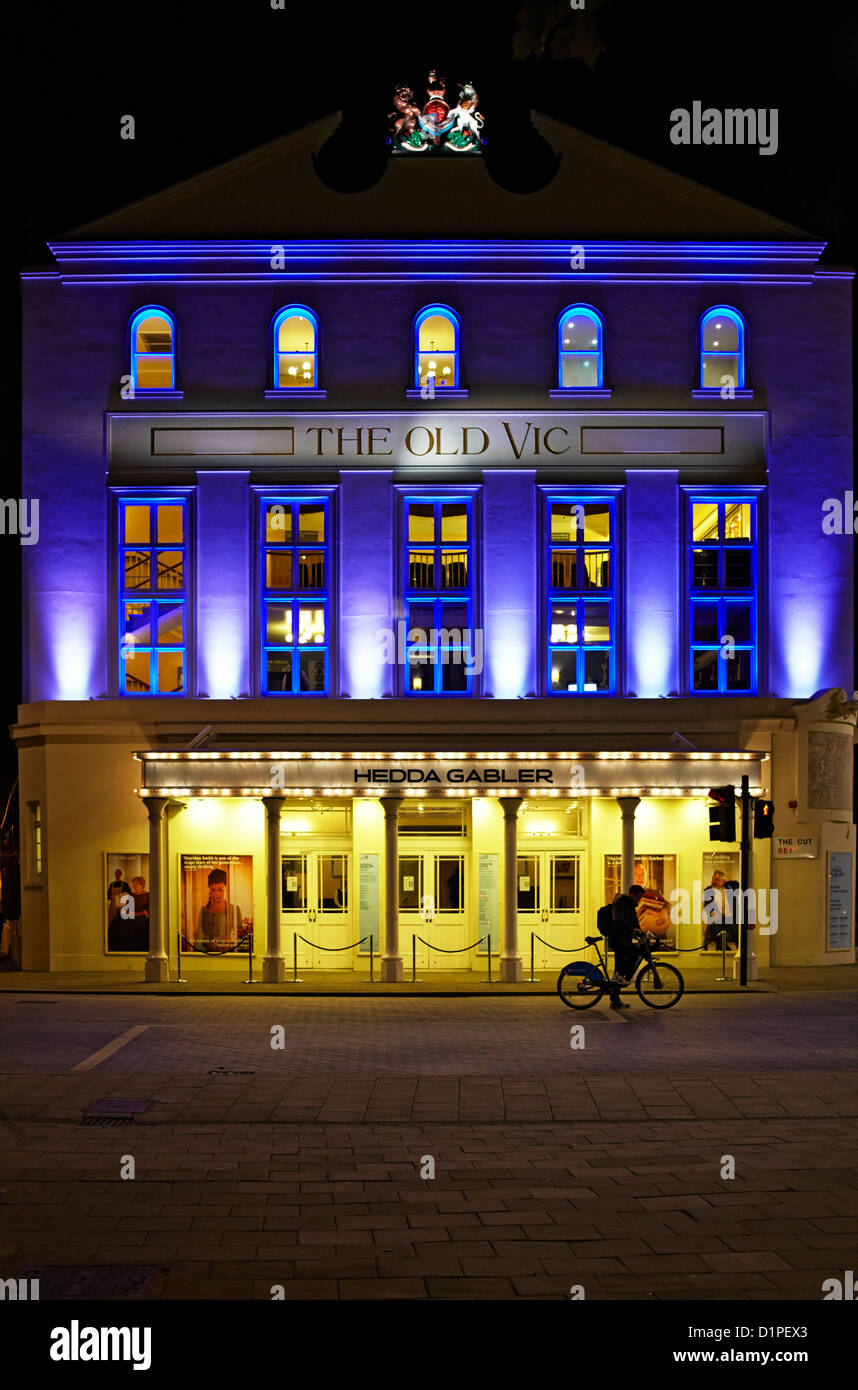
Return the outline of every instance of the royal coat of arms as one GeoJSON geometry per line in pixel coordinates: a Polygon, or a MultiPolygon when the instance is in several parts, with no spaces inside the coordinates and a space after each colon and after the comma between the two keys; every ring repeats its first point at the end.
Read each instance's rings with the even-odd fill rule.
{"type": "Polygon", "coordinates": [[[483,141],[481,134],[484,120],[478,109],[478,94],[471,83],[461,84],[457,105],[451,107],[446,99],[446,82],[433,69],[429,74],[427,86],[427,100],[422,109],[416,104],[413,88],[403,84],[396,86],[393,99],[395,110],[389,114],[391,153],[397,154],[435,152],[480,154],[483,141]]]}

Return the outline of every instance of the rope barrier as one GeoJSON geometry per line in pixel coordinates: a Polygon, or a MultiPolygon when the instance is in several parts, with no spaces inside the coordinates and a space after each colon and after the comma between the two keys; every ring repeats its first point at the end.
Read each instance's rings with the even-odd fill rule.
{"type": "Polygon", "coordinates": [[[370,939],[369,935],[365,936],[354,943],[336,948],[323,946],[312,942],[305,938],[301,934],[297,934],[298,938],[308,945],[314,948],[334,952],[344,950],[353,949],[357,946],[370,939]]]}
{"type": "Polygon", "coordinates": [[[418,940],[429,949],[445,954],[455,954],[473,950],[483,942],[488,940],[488,982],[491,982],[491,935],[479,938],[475,943],[461,948],[441,948],[434,946],[423,938],[412,933],[412,983],[416,983],[416,944],[418,940]]]}
{"type": "Polygon", "coordinates": [[[488,939],[487,937],[479,938],[474,944],[461,948],[450,949],[448,948],[441,948],[434,946],[423,938],[415,935],[414,939],[419,941],[430,949],[434,950],[440,953],[453,954],[474,949],[484,941],[488,939]]]}
{"type": "Polygon", "coordinates": [[[370,944],[369,950],[370,982],[374,982],[374,935],[369,933],[354,943],[339,947],[329,947],[314,943],[297,932],[293,932],[293,978],[292,983],[302,983],[297,974],[297,943],[298,939],[314,949],[335,952],[354,949],[368,940],[370,944]]]}

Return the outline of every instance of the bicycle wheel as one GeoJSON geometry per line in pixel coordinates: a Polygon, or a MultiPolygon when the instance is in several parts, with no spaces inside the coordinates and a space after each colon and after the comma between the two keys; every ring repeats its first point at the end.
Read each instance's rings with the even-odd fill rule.
{"type": "Polygon", "coordinates": [[[684,991],[684,981],[679,971],[673,966],[666,963],[653,961],[637,974],[636,989],[641,1000],[651,1008],[664,1009],[671,1007],[678,1002],[684,991]]]}
{"type": "Polygon", "coordinates": [[[573,1009],[587,1009],[592,1007],[599,1001],[605,989],[604,977],[598,974],[598,979],[594,978],[595,967],[579,962],[565,966],[560,973],[557,983],[557,992],[564,1004],[573,1009]]]}

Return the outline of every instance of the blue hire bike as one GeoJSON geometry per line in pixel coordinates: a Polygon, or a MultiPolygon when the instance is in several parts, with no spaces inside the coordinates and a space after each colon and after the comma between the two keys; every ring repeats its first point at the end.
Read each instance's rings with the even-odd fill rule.
{"type": "MultiPolygon", "coordinates": [[[[638,932],[634,938],[639,950],[638,960],[632,973],[632,980],[641,1000],[651,1008],[665,1009],[677,1004],[684,991],[684,980],[678,969],[671,965],[654,960],[652,953],[660,940],[654,933],[638,932]]],[[[585,937],[586,944],[595,947],[600,965],[584,961],[572,962],[565,966],[558,977],[557,991],[564,1004],[573,1009],[587,1009],[593,1007],[604,996],[622,992],[623,987],[612,983],[608,975],[607,959],[603,957],[598,944],[604,937],[585,937]]]]}

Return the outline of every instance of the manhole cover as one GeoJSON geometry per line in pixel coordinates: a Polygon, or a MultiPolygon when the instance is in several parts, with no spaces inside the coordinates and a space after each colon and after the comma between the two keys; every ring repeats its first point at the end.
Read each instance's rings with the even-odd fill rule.
{"type": "Polygon", "coordinates": [[[99,1115],[88,1114],[83,1116],[80,1123],[84,1126],[93,1127],[118,1127],[132,1124],[134,1119],[133,1115],[99,1115]]]}
{"type": "Polygon", "coordinates": [[[145,1292],[157,1270],[150,1266],[97,1266],[79,1267],[48,1266],[28,1269],[15,1277],[39,1280],[39,1299],[64,1298],[138,1297],[145,1292]]]}
{"type": "Polygon", "coordinates": [[[234,1070],[222,1068],[218,1068],[209,1071],[208,1075],[217,1076],[243,1076],[256,1074],[251,1070],[234,1070]]]}
{"type": "Polygon", "coordinates": [[[151,1101],[137,1100],[128,1100],[116,1098],[107,1098],[95,1102],[87,1113],[91,1115],[102,1114],[133,1114],[145,1112],[151,1106],[151,1101]]]}

